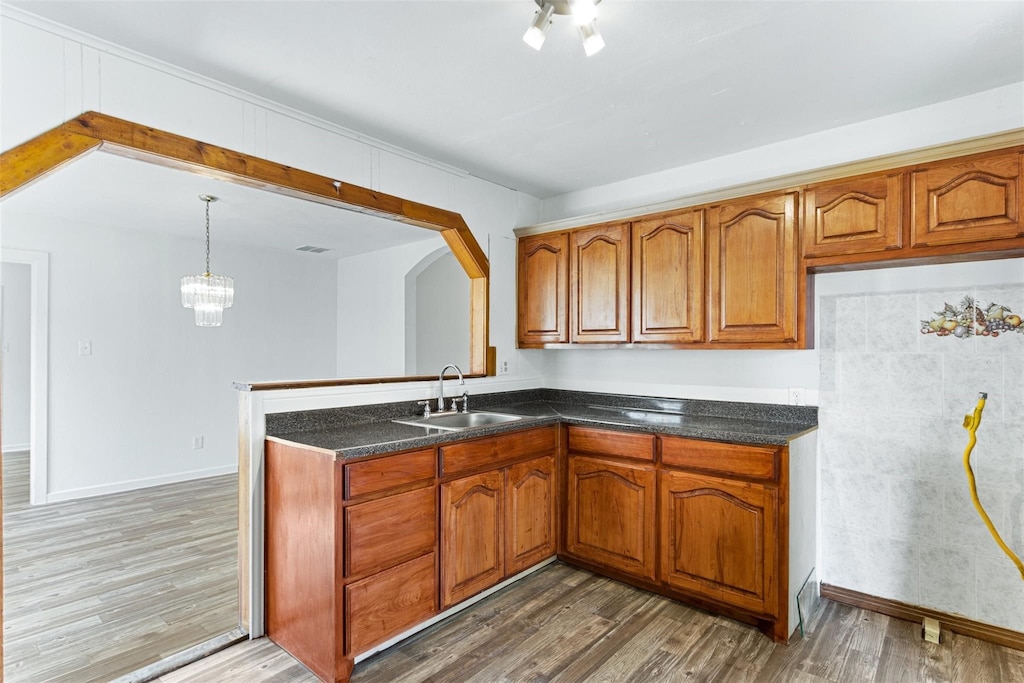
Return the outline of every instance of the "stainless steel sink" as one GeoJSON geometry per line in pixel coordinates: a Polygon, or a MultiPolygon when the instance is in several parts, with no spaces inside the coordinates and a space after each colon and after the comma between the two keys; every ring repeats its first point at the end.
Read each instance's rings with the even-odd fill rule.
{"type": "Polygon", "coordinates": [[[427,417],[404,419],[394,419],[393,422],[401,424],[416,426],[428,429],[438,429],[450,431],[459,431],[521,420],[522,416],[480,411],[466,413],[449,413],[433,414],[427,417]]]}

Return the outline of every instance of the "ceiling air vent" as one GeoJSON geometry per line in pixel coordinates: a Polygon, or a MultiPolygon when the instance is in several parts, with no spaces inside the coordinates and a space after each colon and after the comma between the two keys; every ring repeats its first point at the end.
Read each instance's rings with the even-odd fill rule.
{"type": "Polygon", "coordinates": [[[314,253],[318,254],[323,253],[330,251],[330,248],[324,248],[315,246],[307,245],[296,247],[296,251],[314,253]]]}

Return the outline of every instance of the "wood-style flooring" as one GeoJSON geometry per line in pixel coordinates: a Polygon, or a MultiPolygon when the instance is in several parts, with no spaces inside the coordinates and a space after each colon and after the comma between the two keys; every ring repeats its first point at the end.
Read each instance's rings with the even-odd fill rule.
{"type": "MultiPolygon", "coordinates": [[[[642,683],[716,681],[740,682],[901,681],[961,681],[968,683],[1024,681],[1024,653],[944,632],[942,645],[926,644],[920,637],[920,625],[824,600],[806,638],[787,647],[774,644],[755,629],[556,562],[457,615],[356,666],[352,683],[542,683],[625,682],[642,683]]],[[[244,642],[158,679],[164,683],[206,682],[231,683],[314,683],[318,679],[281,649],[265,638],[244,642]]]]}
{"type": "Polygon", "coordinates": [[[28,453],[3,455],[4,629],[4,680],[9,683],[55,681],[81,683],[110,680],[237,627],[237,476],[230,475],[41,506],[28,505],[28,453]]]}

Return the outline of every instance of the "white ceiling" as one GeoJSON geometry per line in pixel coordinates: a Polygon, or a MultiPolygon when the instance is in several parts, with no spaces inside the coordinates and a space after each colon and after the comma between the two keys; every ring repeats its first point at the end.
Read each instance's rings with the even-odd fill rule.
{"type": "Polygon", "coordinates": [[[541,53],[520,41],[536,7],[531,0],[476,1],[154,2],[11,2],[17,7],[466,170],[482,178],[544,197],[683,165],[1024,80],[1024,1],[749,2],[604,0],[597,9],[607,48],[588,60],[567,17],[557,17],[541,53]]]}
{"type": "Polygon", "coordinates": [[[97,151],[67,165],[7,198],[0,205],[0,218],[5,222],[51,220],[57,223],[130,229],[201,240],[205,238],[205,205],[197,197],[204,193],[219,197],[211,206],[211,241],[240,244],[288,250],[308,244],[332,250],[323,254],[306,253],[307,257],[337,259],[418,241],[435,240],[440,248],[444,243],[438,232],[169,168],[97,151]]]}

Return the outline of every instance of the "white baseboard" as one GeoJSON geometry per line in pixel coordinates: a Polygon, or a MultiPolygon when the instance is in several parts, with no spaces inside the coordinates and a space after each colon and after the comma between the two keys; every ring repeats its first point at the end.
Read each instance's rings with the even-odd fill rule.
{"type": "Polygon", "coordinates": [[[2,446],[2,453],[5,454],[19,452],[30,451],[30,446],[29,442],[24,444],[10,444],[2,446]]]}
{"type": "Polygon", "coordinates": [[[146,488],[161,485],[237,473],[237,464],[231,465],[176,473],[154,477],[116,482],[95,486],[51,492],[46,495],[46,503],[53,503],[79,499],[146,488]]]}

